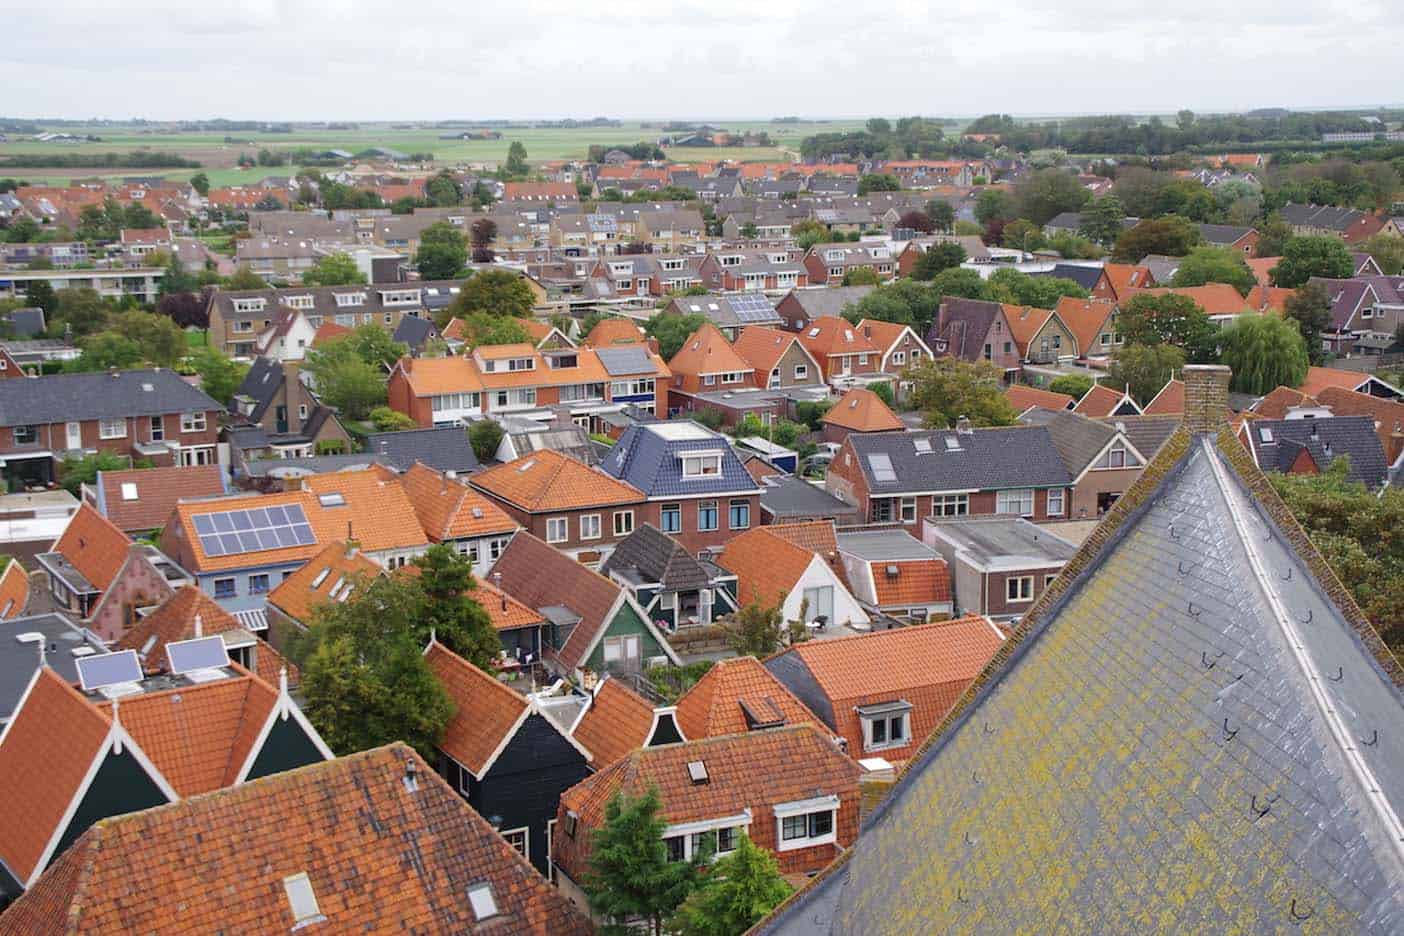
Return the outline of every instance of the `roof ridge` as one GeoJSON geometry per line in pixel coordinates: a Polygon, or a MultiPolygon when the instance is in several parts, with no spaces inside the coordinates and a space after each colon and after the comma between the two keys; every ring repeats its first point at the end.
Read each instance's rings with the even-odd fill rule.
{"type": "MultiPolygon", "coordinates": [[[[930,621],[886,630],[846,635],[820,640],[808,640],[793,644],[766,657],[767,661],[789,652],[813,647],[820,648],[844,642],[889,635],[905,635],[944,627],[963,622],[973,623],[979,621],[990,624],[989,618],[972,612],[940,621],[930,621]]],[[[894,561],[929,562],[933,559],[896,560],[894,561]]],[[[872,562],[887,562],[891,560],[868,560],[872,562]]]]}
{"type": "Polygon", "coordinates": [[[512,689],[439,641],[434,637],[426,650],[426,656],[439,650],[441,655],[445,655],[448,662],[473,677],[491,685],[493,692],[504,693],[515,702],[520,703],[524,709],[532,706],[532,700],[512,689]]]}

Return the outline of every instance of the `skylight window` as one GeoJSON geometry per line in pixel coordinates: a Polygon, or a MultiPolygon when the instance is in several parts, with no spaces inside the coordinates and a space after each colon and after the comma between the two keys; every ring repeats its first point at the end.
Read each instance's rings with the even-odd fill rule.
{"type": "Polygon", "coordinates": [[[1274,440],[1273,433],[1270,428],[1262,428],[1260,431],[1260,438],[1263,443],[1271,444],[1274,440]]]}
{"type": "Polygon", "coordinates": [[[930,440],[926,438],[917,438],[913,440],[914,447],[916,452],[923,454],[932,452],[932,446],[930,440]]]}
{"type": "Polygon", "coordinates": [[[694,784],[706,784],[709,780],[708,774],[704,761],[688,761],[687,768],[690,780],[694,784]]]}
{"type": "Polygon", "coordinates": [[[295,924],[299,926],[323,919],[309,876],[304,872],[284,877],[283,884],[295,924]]]}
{"type": "Polygon", "coordinates": [[[885,453],[874,453],[867,456],[875,482],[892,482],[897,480],[889,455],[885,453]]]}
{"type": "Polygon", "coordinates": [[[321,570],[314,578],[310,586],[315,589],[318,588],[330,573],[331,569],[329,566],[321,570]]]}
{"type": "Polygon", "coordinates": [[[483,883],[469,887],[468,894],[470,904],[477,920],[481,921],[496,916],[499,912],[497,908],[490,884],[483,883]]]}
{"type": "Polygon", "coordinates": [[[124,501],[130,501],[138,499],[138,494],[137,485],[132,482],[123,482],[121,485],[121,496],[124,501]]]}
{"type": "Polygon", "coordinates": [[[961,451],[961,446],[959,440],[956,436],[948,436],[943,438],[946,451],[961,451]]]}
{"type": "Polygon", "coordinates": [[[321,493],[318,497],[319,502],[324,507],[330,507],[345,506],[346,502],[344,496],[338,492],[321,493]]]}

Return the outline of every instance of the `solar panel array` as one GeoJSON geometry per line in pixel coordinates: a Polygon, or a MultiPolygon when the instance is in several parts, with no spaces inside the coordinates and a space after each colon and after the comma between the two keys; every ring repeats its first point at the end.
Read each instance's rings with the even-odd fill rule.
{"type": "Polygon", "coordinates": [[[216,635],[167,643],[166,648],[171,673],[181,675],[197,670],[228,667],[230,663],[223,637],[216,635]]]}
{"type": "Polygon", "coordinates": [[[316,540],[301,505],[289,504],[227,511],[196,515],[192,519],[203,550],[208,557],[235,555],[257,551],[316,544],[316,540]]]}
{"type": "Polygon", "coordinates": [[[773,306],[767,297],[758,293],[745,293],[727,297],[732,309],[738,319],[743,322],[775,321],[778,316],[773,306]]]}
{"type": "Polygon", "coordinates": [[[117,652],[80,657],[75,662],[81,685],[84,691],[94,691],[108,686],[126,683],[139,683],[143,677],[140,662],[134,649],[117,652]]]}

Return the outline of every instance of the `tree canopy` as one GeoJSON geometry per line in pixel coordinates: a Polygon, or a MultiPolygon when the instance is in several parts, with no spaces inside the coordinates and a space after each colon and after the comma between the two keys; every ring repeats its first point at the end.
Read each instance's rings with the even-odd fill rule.
{"type": "Polygon", "coordinates": [[[1134,399],[1142,406],[1146,405],[1185,364],[1186,356],[1182,349],[1174,345],[1162,343],[1144,344],[1128,343],[1114,353],[1110,367],[1107,382],[1112,388],[1126,388],[1134,399]]]}
{"type": "Polygon", "coordinates": [[[1305,284],[1311,277],[1336,278],[1348,278],[1353,275],[1354,265],[1349,249],[1339,238],[1326,236],[1294,237],[1285,244],[1281,260],[1270,272],[1274,286],[1294,289],[1305,284]]]}
{"type": "Polygon", "coordinates": [[[929,246],[917,259],[913,266],[911,275],[913,279],[927,281],[931,280],[939,273],[945,270],[959,267],[967,258],[966,250],[958,243],[951,241],[939,241],[929,246]]]}
{"type": "Polygon", "coordinates": [[[967,417],[973,426],[990,426],[1013,425],[1017,420],[1017,415],[1002,391],[1002,372],[990,362],[966,362],[953,357],[944,357],[933,360],[925,359],[908,369],[904,377],[913,384],[909,399],[913,408],[922,412],[928,426],[934,428],[952,428],[960,417],[967,417]]]}
{"type": "Polygon", "coordinates": [[[746,931],[782,902],[792,889],[780,872],[777,859],[772,853],[755,845],[743,831],[738,834],[735,850],[714,864],[700,886],[689,895],[670,922],[670,928],[681,936],[735,936],[746,931]]]}
{"type": "Polygon", "coordinates": [[[1157,295],[1139,293],[1123,306],[1117,321],[1117,329],[1124,338],[1127,345],[1153,345],[1163,343],[1181,348],[1192,363],[1211,363],[1215,359],[1218,331],[1200,306],[1187,296],[1171,293],[1157,295]]]}
{"type": "Polygon", "coordinates": [[[686,899],[698,878],[701,865],[711,855],[695,855],[691,861],[669,862],[663,834],[667,824],[658,816],[661,804],[657,789],[651,789],[635,798],[618,792],[607,802],[604,824],[593,832],[590,867],[583,884],[591,909],[617,926],[623,926],[631,916],[647,919],[652,936],[662,936],[664,922],[686,899]]]}
{"type": "Polygon", "coordinates": [[[441,221],[427,227],[420,235],[419,247],[415,257],[416,268],[423,279],[438,280],[459,277],[468,260],[467,242],[463,235],[454,225],[441,221]]]}
{"type": "Polygon", "coordinates": [[[1279,386],[1297,387],[1306,376],[1309,360],[1305,341],[1293,322],[1273,315],[1240,315],[1222,331],[1220,337],[1220,361],[1232,369],[1232,390],[1255,395],[1264,395],[1279,386]]]}
{"type": "Polygon", "coordinates": [[[1112,256],[1117,262],[1134,263],[1151,254],[1174,256],[1185,256],[1201,239],[1200,230],[1187,219],[1174,216],[1144,219],[1134,226],[1121,232],[1117,238],[1112,256]]]}
{"type": "Polygon", "coordinates": [[[1239,252],[1229,248],[1215,247],[1198,247],[1191,250],[1176,269],[1171,284],[1175,287],[1191,287],[1214,283],[1222,283],[1231,285],[1244,297],[1257,283],[1256,277],[1239,252]]]}
{"type": "Polygon", "coordinates": [[[682,347],[687,338],[707,321],[707,317],[699,313],[683,315],[660,311],[648,320],[644,326],[646,334],[659,342],[660,355],[665,361],[671,359],[682,347]]]}
{"type": "Polygon", "coordinates": [[[1332,318],[1330,297],[1324,285],[1319,282],[1308,282],[1288,297],[1284,304],[1284,316],[1294,323],[1306,343],[1309,359],[1312,364],[1324,364],[1327,356],[1322,341],[1322,333],[1331,326],[1332,318]]]}
{"type": "Polygon", "coordinates": [[[301,276],[306,285],[331,286],[362,284],[366,282],[366,277],[357,266],[355,260],[346,252],[335,252],[320,259],[301,276]]]}
{"type": "Polygon", "coordinates": [[[469,313],[479,311],[498,316],[529,318],[536,299],[526,280],[516,272],[494,269],[479,271],[462,284],[456,297],[440,315],[440,328],[454,317],[466,318],[469,313]]]}

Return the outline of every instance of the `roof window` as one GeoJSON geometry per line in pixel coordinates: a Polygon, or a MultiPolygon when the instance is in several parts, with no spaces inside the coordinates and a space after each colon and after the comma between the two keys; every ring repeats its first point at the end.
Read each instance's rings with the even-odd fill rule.
{"type": "Polygon", "coordinates": [[[470,904],[477,920],[481,921],[496,916],[499,912],[489,883],[482,883],[471,886],[468,890],[470,904]]]}
{"type": "Polygon", "coordinates": [[[345,506],[346,502],[344,496],[339,492],[329,492],[318,495],[318,500],[322,507],[330,507],[345,506]]]}
{"type": "Polygon", "coordinates": [[[121,496],[124,501],[130,501],[138,499],[138,494],[137,485],[133,482],[123,482],[121,485],[121,496]]]}
{"type": "Polygon", "coordinates": [[[295,923],[295,928],[325,919],[320,910],[309,876],[304,871],[283,878],[283,885],[295,923]]]}
{"type": "Polygon", "coordinates": [[[689,777],[692,783],[696,785],[705,784],[709,782],[709,776],[704,762],[699,760],[688,762],[687,767],[689,777]]]}

